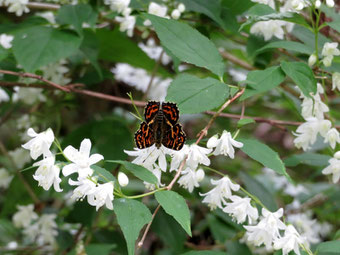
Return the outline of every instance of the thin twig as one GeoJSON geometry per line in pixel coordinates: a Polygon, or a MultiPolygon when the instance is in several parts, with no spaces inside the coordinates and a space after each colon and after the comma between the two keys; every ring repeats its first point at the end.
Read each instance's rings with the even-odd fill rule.
{"type": "Polygon", "coordinates": [[[27,5],[28,8],[32,9],[36,9],[51,10],[58,10],[61,6],[57,4],[44,3],[36,2],[29,2],[27,5]]]}
{"type": "MultiPolygon", "coordinates": [[[[198,134],[198,139],[197,139],[195,144],[199,144],[199,143],[204,136],[207,135],[209,129],[212,125],[215,120],[224,109],[244,93],[245,89],[243,88],[242,90],[238,92],[235,96],[224,103],[221,107],[212,117],[205,128],[198,134]]],[[[145,230],[141,239],[138,243],[138,248],[142,247],[153,220],[157,213],[160,208],[160,205],[158,205],[153,214],[152,217],[151,221],[150,221],[145,229],[145,230]]],[[[176,174],[170,183],[167,187],[167,190],[171,190],[173,186],[176,182],[180,175],[186,163],[187,157],[188,156],[186,156],[181,163],[178,170],[176,174]]]]}
{"type": "Polygon", "coordinates": [[[237,65],[244,68],[245,69],[250,71],[255,70],[256,70],[256,68],[246,62],[242,60],[241,60],[235,56],[225,51],[220,51],[221,56],[224,58],[237,65]]]}

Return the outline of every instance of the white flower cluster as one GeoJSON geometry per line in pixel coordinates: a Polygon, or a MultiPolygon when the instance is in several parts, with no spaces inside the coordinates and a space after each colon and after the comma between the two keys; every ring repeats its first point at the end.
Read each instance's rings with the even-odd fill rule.
{"type": "Polygon", "coordinates": [[[323,64],[327,67],[331,66],[334,56],[339,56],[340,54],[340,50],[336,47],[338,47],[338,43],[334,42],[331,43],[327,42],[326,42],[323,47],[322,52],[323,53],[321,53],[324,58],[322,60],[323,64]]]}
{"type": "Polygon", "coordinates": [[[335,153],[333,157],[329,160],[329,164],[326,168],[322,170],[322,173],[326,175],[332,174],[333,175],[332,178],[333,183],[337,183],[339,181],[340,177],[340,151],[339,151],[335,153]]]}
{"type": "Polygon", "coordinates": [[[18,16],[20,16],[24,13],[28,13],[29,11],[28,7],[27,9],[27,5],[29,2],[29,0],[1,0],[0,2],[0,6],[8,6],[7,12],[14,13],[18,16]]]}
{"type": "Polygon", "coordinates": [[[306,151],[307,150],[316,142],[319,133],[324,138],[324,142],[327,143],[334,149],[337,143],[340,143],[340,136],[338,130],[332,127],[332,123],[328,120],[324,119],[324,113],[329,112],[328,106],[324,103],[322,101],[320,94],[325,93],[321,85],[322,84],[317,84],[317,92],[315,95],[311,93],[311,98],[303,96],[302,92],[300,97],[304,100],[301,105],[302,109],[302,115],[306,121],[297,128],[295,135],[297,136],[294,141],[296,147],[301,148],[306,151]]]}
{"type": "Polygon", "coordinates": [[[14,38],[12,35],[2,34],[0,36],[0,45],[5,49],[10,49],[12,46],[12,42],[14,38]]]}
{"type": "MultiPolygon", "coordinates": [[[[113,191],[114,189],[113,182],[110,182],[103,184],[97,182],[98,176],[93,176],[94,172],[90,167],[104,158],[99,154],[90,155],[91,145],[91,141],[88,139],[84,139],[81,144],[79,150],[78,150],[71,146],[66,147],[63,154],[71,163],[63,167],[62,172],[65,177],[75,173],[79,174],[76,181],[69,179],[69,184],[73,186],[78,186],[74,190],[71,199],[83,199],[86,197],[89,204],[96,207],[97,210],[105,204],[108,209],[113,209],[112,200],[113,202],[113,191]]],[[[50,129],[38,134],[31,128],[27,132],[32,139],[22,146],[24,148],[30,150],[30,155],[34,160],[43,154],[43,159],[33,164],[33,166],[38,166],[38,168],[33,176],[33,177],[45,190],[49,190],[52,185],[57,192],[61,192],[60,184],[61,180],[60,176],[60,167],[55,162],[55,155],[49,150],[54,140],[54,135],[52,130],[50,129]]]]}
{"type": "Polygon", "coordinates": [[[34,211],[34,204],[30,204],[25,206],[18,205],[17,207],[18,211],[14,214],[12,219],[14,224],[17,228],[23,228],[23,233],[26,238],[31,242],[35,242],[38,246],[47,245],[53,246],[55,243],[55,238],[58,233],[57,229],[57,225],[55,221],[57,214],[44,214],[39,217],[34,211]]]}
{"type": "MultiPolygon", "coordinates": [[[[173,80],[169,78],[165,79],[158,77],[154,77],[151,85],[151,75],[148,74],[146,70],[140,68],[136,68],[128,64],[123,63],[119,63],[111,70],[114,74],[116,80],[122,81],[127,84],[134,87],[138,90],[144,92],[148,91],[147,97],[150,99],[160,101],[164,101],[165,97],[166,97],[167,89],[172,81],[173,80]],[[149,85],[151,87],[148,89],[149,85]]],[[[162,47],[156,45],[153,39],[149,39],[146,44],[140,43],[138,44],[141,49],[151,58],[157,61],[162,53],[163,49],[162,47]]],[[[161,60],[164,65],[168,64],[171,60],[169,56],[164,52],[161,60]]]]}

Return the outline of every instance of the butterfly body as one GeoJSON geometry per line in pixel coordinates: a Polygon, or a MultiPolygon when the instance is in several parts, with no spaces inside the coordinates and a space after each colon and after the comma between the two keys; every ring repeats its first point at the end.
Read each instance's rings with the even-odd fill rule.
{"type": "Polygon", "coordinates": [[[145,117],[145,122],[142,122],[140,128],[135,135],[135,141],[138,148],[141,149],[149,147],[155,144],[158,149],[163,145],[170,149],[176,150],[180,150],[183,146],[186,139],[185,133],[183,131],[181,125],[177,123],[179,116],[179,112],[176,104],[172,103],[164,102],[162,103],[154,101],[149,101],[145,109],[144,115],[145,117]]]}

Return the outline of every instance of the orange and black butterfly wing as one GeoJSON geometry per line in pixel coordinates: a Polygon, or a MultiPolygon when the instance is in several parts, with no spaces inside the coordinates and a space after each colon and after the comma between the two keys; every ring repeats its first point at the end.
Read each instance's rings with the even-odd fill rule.
{"type": "Polygon", "coordinates": [[[147,122],[142,122],[140,126],[140,128],[135,134],[135,141],[137,148],[142,149],[152,146],[154,143],[154,137],[152,129],[145,123],[147,122]]]}
{"type": "Polygon", "coordinates": [[[170,149],[177,150],[181,150],[186,140],[186,136],[183,130],[182,131],[182,126],[179,124],[177,124],[171,128],[166,134],[165,133],[162,140],[162,144],[166,147],[170,149]]]}
{"type": "Polygon", "coordinates": [[[148,124],[152,123],[155,117],[159,111],[160,109],[160,103],[155,101],[149,101],[146,107],[145,108],[144,115],[146,123],[148,124]]]}
{"type": "Polygon", "coordinates": [[[162,109],[164,116],[171,124],[173,126],[178,122],[179,116],[179,111],[177,106],[175,103],[165,102],[167,103],[162,103],[162,109]]]}

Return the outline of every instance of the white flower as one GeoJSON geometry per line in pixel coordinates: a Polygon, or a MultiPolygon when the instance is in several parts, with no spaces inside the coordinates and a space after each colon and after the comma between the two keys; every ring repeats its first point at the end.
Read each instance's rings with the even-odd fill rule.
{"type": "Polygon", "coordinates": [[[315,53],[313,53],[313,55],[312,53],[308,59],[308,64],[311,68],[316,62],[317,58],[315,53]]]}
{"type": "Polygon", "coordinates": [[[9,7],[7,11],[10,12],[14,13],[18,16],[20,16],[24,13],[28,13],[29,11],[29,10],[26,5],[27,5],[29,1],[27,0],[6,0],[8,6],[9,4],[9,7]]]}
{"type": "Polygon", "coordinates": [[[303,244],[307,241],[303,238],[302,238],[293,225],[288,225],[286,229],[285,228],[284,236],[281,238],[275,240],[274,243],[274,249],[279,250],[283,249],[282,250],[282,255],[288,255],[290,251],[294,251],[297,255],[300,255],[300,251],[299,248],[300,244],[303,244]]]}
{"type": "Polygon", "coordinates": [[[179,185],[183,187],[189,191],[190,193],[193,191],[194,187],[199,187],[199,182],[204,179],[204,172],[202,169],[196,170],[198,171],[193,170],[190,168],[186,168],[185,170],[181,172],[181,176],[179,180],[178,181],[179,185]],[[203,173],[203,179],[202,177],[202,172],[203,173]]]}
{"type": "Polygon", "coordinates": [[[334,74],[333,72],[332,79],[332,90],[338,89],[340,92],[340,74],[339,72],[335,72],[334,74]]]}
{"type": "Polygon", "coordinates": [[[111,10],[116,11],[119,13],[125,12],[124,11],[127,7],[128,9],[129,3],[130,5],[130,0],[104,0],[104,4],[109,5],[110,5],[111,10]]]}
{"type": "Polygon", "coordinates": [[[179,19],[180,15],[181,17],[181,13],[178,9],[174,9],[171,13],[171,17],[176,20],[179,19]]]}
{"type": "MultiPolygon", "coordinates": [[[[158,188],[159,186],[163,186],[165,185],[161,183],[161,179],[162,171],[157,164],[155,164],[153,169],[150,170],[157,179],[157,184],[158,188]]],[[[146,188],[146,189],[151,190],[153,190],[157,187],[155,186],[157,185],[150,183],[143,181],[145,182],[143,182],[146,188]]]]}
{"type": "Polygon", "coordinates": [[[210,165],[210,160],[207,155],[210,153],[211,153],[212,149],[208,149],[200,146],[196,144],[193,144],[189,146],[189,150],[188,155],[186,162],[186,165],[192,168],[192,169],[196,169],[198,166],[198,164],[202,164],[207,166],[210,165]]]}
{"type": "Polygon", "coordinates": [[[336,48],[339,46],[337,45],[339,44],[334,42],[332,43],[326,42],[323,47],[322,52],[322,56],[324,56],[323,62],[326,67],[330,66],[332,62],[334,56],[339,56],[340,54],[340,50],[336,48]]]}
{"type": "Polygon", "coordinates": [[[113,210],[113,206],[112,202],[114,198],[113,193],[114,188],[113,183],[114,182],[107,182],[109,183],[102,184],[98,184],[97,188],[96,186],[93,193],[88,195],[87,198],[89,204],[93,206],[96,206],[96,210],[97,210],[105,204],[108,209],[113,210]]]}
{"type": "Polygon", "coordinates": [[[79,181],[74,181],[70,179],[69,182],[70,185],[74,186],[78,186],[73,192],[71,199],[79,200],[83,200],[87,195],[92,194],[95,190],[96,186],[96,182],[91,179],[87,178],[89,179],[83,179],[79,181]]]}
{"type": "Polygon", "coordinates": [[[231,190],[235,191],[239,190],[240,186],[240,185],[232,183],[230,179],[226,176],[219,180],[211,180],[211,183],[216,186],[215,188],[204,194],[200,194],[201,196],[205,196],[202,202],[207,203],[211,210],[213,210],[217,208],[218,207],[222,209],[223,209],[222,204],[222,203],[225,204],[226,203],[225,199],[230,198],[232,194],[231,190]]]}
{"type": "Polygon", "coordinates": [[[335,5],[334,0],[326,0],[326,5],[331,8],[334,7],[334,3],[335,5]]]}
{"type": "Polygon", "coordinates": [[[122,17],[118,16],[115,18],[120,24],[120,31],[123,32],[127,31],[127,35],[132,38],[136,21],[136,17],[131,15],[127,15],[122,17]]]}
{"type": "Polygon", "coordinates": [[[30,153],[26,150],[23,149],[19,147],[12,151],[9,151],[9,155],[12,159],[15,164],[16,168],[18,169],[22,169],[26,163],[30,162],[31,160],[30,153]]]}
{"type": "Polygon", "coordinates": [[[12,41],[14,38],[12,35],[2,34],[0,36],[0,44],[3,48],[8,49],[12,47],[12,41]]]}
{"type": "Polygon", "coordinates": [[[331,128],[327,133],[325,137],[324,143],[329,143],[329,144],[333,150],[334,149],[335,149],[336,144],[339,143],[340,143],[340,137],[339,133],[336,128],[331,128]]]}
{"type": "Polygon", "coordinates": [[[69,83],[72,80],[69,78],[65,77],[65,74],[69,72],[69,68],[65,66],[67,63],[68,62],[64,59],[62,59],[57,62],[53,63],[52,63],[46,66],[41,68],[41,69],[43,72],[43,77],[48,80],[61,85],[65,85],[69,83]]]}
{"type": "Polygon", "coordinates": [[[166,65],[170,63],[171,62],[171,58],[165,53],[163,48],[160,46],[158,46],[153,38],[149,38],[145,44],[142,42],[138,43],[138,46],[151,58],[157,61],[162,53],[163,52],[162,58],[161,60],[162,64],[166,65]]]}
{"type": "Polygon", "coordinates": [[[118,175],[118,179],[119,185],[123,187],[127,186],[129,182],[129,178],[127,176],[124,172],[119,172],[118,175]]]}
{"type": "Polygon", "coordinates": [[[52,144],[54,140],[54,134],[51,128],[49,128],[45,131],[40,133],[36,133],[31,127],[27,131],[28,136],[33,137],[32,139],[23,145],[21,146],[25,149],[26,149],[30,150],[30,154],[33,160],[37,159],[40,155],[44,154],[42,155],[45,157],[52,155],[49,149],[52,144]]]}
{"type": "MultiPolygon", "coordinates": [[[[151,2],[149,5],[148,9],[148,13],[154,15],[161,17],[165,17],[167,12],[167,7],[162,5],[160,5],[154,2],[151,2]]],[[[150,26],[151,24],[150,20],[145,20],[144,23],[145,26],[150,26]]]]}
{"type": "Polygon", "coordinates": [[[232,202],[230,203],[226,203],[226,207],[222,210],[225,212],[229,214],[235,219],[236,219],[237,223],[240,224],[246,221],[247,216],[248,218],[248,223],[251,224],[257,220],[258,216],[258,210],[252,206],[251,205],[250,203],[251,199],[247,197],[246,198],[242,198],[234,195],[229,198],[232,202]]]}
{"type": "Polygon", "coordinates": [[[210,138],[207,143],[207,147],[210,148],[215,148],[215,151],[212,153],[215,155],[223,155],[228,156],[233,159],[234,158],[234,154],[235,152],[234,147],[239,148],[243,147],[243,144],[240,142],[238,142],[232,138],[231,133],[224,130],[220,138],[218,140],[217,135],[216,135],[210,138]]]}
{"type": "Polygon", "coordinates": [[[130,151],[124,150],[124,152],[130,156],[132,156],[137,157],[131,162],[138,165],[141,165],[150,170],[152,170],[157,160],[159,166],[162,171],[166,171],[167,167],[166,158],[166,154],[170,153],[168,149],[162,145],[158,150],[155,145],[151,145],[153,146],[143,149],[134,148],[134,151],[130,151]]]}
{"type": "Polygon", "coordinates": [[[315,8],[317,9],[321,7],[321,1],[320,0],[316,0],[315,3],[315,8]]]}
{"type": "Polygon", "coordinates": [[[55,16],[53,12],[51,11],[46,11],[48,12],[43,12],[35,13],[36,16],[39,16],[45,19],[50,23],[52,24],[56,24],[55,16]]]}
{"type": "Polygon", "coordinates": [[[33,164],[33,166],[39,166],[34,175],[33,174],[33,178],[39,182],[39,186],[42,186],[44,190],[49,190],[52,185],[53,184],[55,191],[60,192],[63,190],[60,187],[61,178],[59,176],[60,172],[60,168],[59,167],[55,165],[55,157],[56,156],[52,155],[48,157],[47,157],[40,161],[33,164]]]}
{"type": "Polygon", "coordinates": [[[289,214],[287,217],[287,221],[293,224],[295,227],[306,241],[306,246],[308,247],[310,242],[311,243],[317,243],[321,241],[320,237],[319,236],[319,228],[320,224],[314,219],[311,218],[311,212],[306,212],[308,213],[293,214],[289,214]]]}
{"type": "Polygon", "coordinates": [[[26,227],[30,225],[32,221],[38,218],[38,216],[34,211],[34,205],[32,204],[30,204],[25,206],[17,205],[17,207],[18,211],[14,214],[12,219],[15,226],[19,228],[24,227],[26,227]]]}
{"type": "Polygon", "coordinates": [[[184,160],[185,156],[187,156],[189,154],[190,150],[190,146],[185,144],[184,145],[181,150],[177,151],[175,151],[175,150],[171,152],[171,156],[172,158],[170,168],[170,172],[174,170],[178,171],[178,168],[183,160],[184,160]]]}
{"type": "Polygon", "coordinates": [[[253,2],[262,4],[267,5],[268,5],[274,9],[275,8],[275,4],[273,0],[250,0],[253,2]]]}
{"type": "Polygon", "coordinates": [[[287,182],[286,186],[283,192],[293,197],[297,197],[299,194],[303,193],[308,194],[308,189],[307,189],[302,185],[300,184],[296,185],[296,186],[288,182],[287,182]]]}
{"type": "Polygon", "coordinates": [[[0,188],[2,188],[7,189],[11,182],[14,176],[9,173],[5,168],[0,168],[0,188]]]}
{"type": "Polygon", "coordinates": [[[311,96],[314,98],[311,98],[305,97],[301,105],[302,109],[302,113],[301,111],[302,116],[306,119],[310,117],[315,117],[318,119],[324,119],[324,114],[325,112],[329,112],[329,110],[328,106],[324,103],[323,103],[319,94],[314,95],[316,96],[311,96]]]}
{"type": "Polygon", "coordinates": [[[300,11],[308,5],[308,4],[309,3],[304,0],[292,0],[291,3],[292,8],[296,10],[296,11],[300,11]]]}
{"type": "Polygon", "coordinates": [[[14,89],[15,93],[12,96],[12,100],[15,102],[19,101],[19,100],[25,103],[30,105],[36,102],[37,101],[44,102],[46,101],[46,97],[43,94],[43,89],[34,88],[18,87],[14,87],[14,89]]]}
{"type": "Polygon", "coordinates": [[[339,181],[340,177],[340,151],[339,151],[334,154],[334,157],[329,160],[329,166],[322,170],[322,173],[326,175],[333,174],[332,178],[333,182],[333,183],[337,183],[339,181]]]}
{"type": "Polygon", "coordinates": [[[283,209],[281,208],[277,211],[273,213],[269,211],[262,207],[262,218],[258,224],[254,226],[244,226],[247,231],[247,240],[252,243],[256,246],[260,246],[261,244],[265,244],[266,248],[271,249],[273,240],[279,237],[279,230],[282,230],[286,228],[285,224],[279,219],[283,216],[283,209]]]}
{"type": "Polygon", "coordinates": [[[6,102],[10,100],[8,99],[10,99],[8,95],[5,91],[6,90],[4,90],[0,88],[0,104],[2,102],[6,102]]]}
{"type": "Polygon", "coordinates": [[[185,10],[185,5],[182,3],[180,3],[177,8],[182,14],[185,10]]]}
{"type": "Polygon", "coordinates": [[[325,136],[330,128],[331,128],[331,122],[328,120],[318,120],[317,118],[311,117],[306,119],[308,120],[307,121],[299,126],[294,134],[294,135],[298,136],[294,139],[294,143],[297,148],[303,148],[305,151],[310,148],[310,145],[314,144],[317,138],[317,134],[319,133],[323,136],[325,136]]]}
{"type": "Polygon", "coordinates": [[[270,20],[268,21],[260,21],[255,23],[251,28],[250,32],[253,34],[259,35],[263,35],[264,36],[264,40],[267,41],[271,39],[274,36],[282,40],[284,36],[284,32],[283,27],[285,24],[284,22],[277,20],[270,20]]]}
{"type": "Polygon", "coordinates": [[[73,163],[70,164],[65,166],[62,170],[63,176],[67,176],[73,173],[78,173],[78,180],[83,179],[87,177],[92,175],[93,171],[90,167],[92,165],[105,158],[102,155],[98,154],[94,154],[90,156],[91,145],[91,141],[89,139],[85,139],[81,142],[79,151],[73,147],[71,146],[66,147],[64,151],[64,155],[73,163]]]}
{"type": "Polygon", "coordinates": [[[56,214],[44,214],[33,224],[24,229],[23,233],[32,241],[34,241],[39,245],[49,244],[52,245],[55,243],[55,238],[58,234],[57,227],[56,221],[55,223],[56,214]]]}

